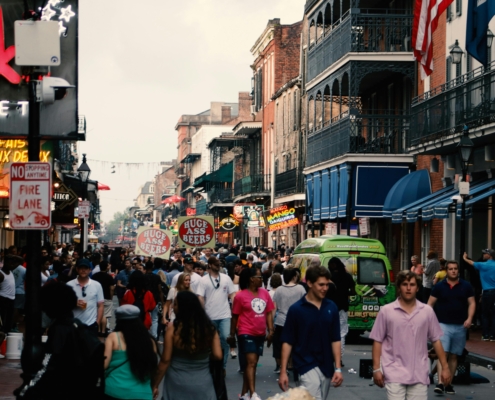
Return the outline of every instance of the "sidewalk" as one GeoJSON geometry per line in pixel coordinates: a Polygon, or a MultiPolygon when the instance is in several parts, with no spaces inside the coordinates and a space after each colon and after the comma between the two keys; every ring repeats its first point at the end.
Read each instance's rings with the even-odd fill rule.
{"type": "Polygon", "coordinates": [[[469,339],[466,343],[466,349],[470,352],[466,360],[474,364],[486,367],[489,365],[495,366],[495,342],[483,341],[481,339],[481,329],[475,330],[477,331],[470,330],[469,335],[469,339]]]}
{"type": "Polygon", "coordinates": [[[20,360],[11,360],[3,358],[4,359],[0,359],[0,400],[15,400],[15,396],[13,394],[14,390],[21,386],[22,380],[20,376],[22,372],[21,367],[20,360]]]}

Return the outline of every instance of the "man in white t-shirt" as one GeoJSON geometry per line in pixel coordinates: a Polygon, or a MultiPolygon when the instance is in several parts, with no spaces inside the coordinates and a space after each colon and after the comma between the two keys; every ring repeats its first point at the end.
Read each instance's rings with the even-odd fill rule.
{"type": "Polygon", "coordinates": [[[201,282],[196,293],[204,307],[207,314],[219,332],[221,344],[223,352],[223,368],[226,369],[227,360],[230,348],[226,340],[230,332],[231,316],[231,312],[229,304],[229,298],[232,298],[235,292],[234,284],[229,276],[220,272],[220,262],[215,256],[210,256],[208,260],[208,274],[200,278],[201,282]]]}
{"type": "Polygon", "coordinates": [[[175,275],[172,280],[170,287],[174,289],[177,285],[178,279],[181,274],[182,276],[182,273],[186,272],[191,274],[191,290],[195,293],[197,293],[198,287],[201,280],[201,278],[198,274],[194,273],[193,269],[194,265],[194,261],[191,256],[186,255],[183,260],[184,264],[184,272],[175,275]]]}

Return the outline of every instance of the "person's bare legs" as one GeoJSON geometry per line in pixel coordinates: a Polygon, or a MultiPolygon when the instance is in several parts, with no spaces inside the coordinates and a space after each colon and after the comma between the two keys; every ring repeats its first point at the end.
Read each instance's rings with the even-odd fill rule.
{"type": "Polygon", "coordinates": [[[242,395],[246,394],[249,389],[251,397],[255,391],[255,387],[256,369],[259,358],[259,355],[255,353],[246,353],[246,362],[247,362],[243,377],[243,384],[242,395]]]}

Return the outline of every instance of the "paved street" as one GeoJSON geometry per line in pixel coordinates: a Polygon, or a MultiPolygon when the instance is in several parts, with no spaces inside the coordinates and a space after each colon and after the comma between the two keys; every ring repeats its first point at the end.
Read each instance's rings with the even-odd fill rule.
{"type": "MultiPolygon", "coordinates": [[[[359,378],[359,359],[371,359],[371,345],[356,344],[347,346],[344,358],[344,384],[340,387],[335,389],[335,400],[344,398],[362,400],[386,399],[385,391],[375,386],[370,386],[371,380],[359,378]],[[348,372],[352,367],[357,373],[353,374],[348,372]]],[[[495,391],[495,372],[486,368],[472,365],[470,370],[489,379],[491,383],[464,385],[455,385],[456,393],[455,397],[459,399],[484,400],[493,398],[495,391]]],[[[277,381],[278,375],[274,373],[275,363],[271,355],[273,350],[265,348],[265,355],[260,358],[257,376],[256,390],[263,400],[280,392],[277,381]]],[[[242,385],[242,375],[236,372],[238,367],[238,361],[229,358],[226,382],[230,400],[237,400],[242,385]]],[[[450,395],[441,396],[434,394],[432,385],[429,389],[429,398],[452,398],[450,395]]],[[[291,386],[295,385],[292,380],[291,386]]]]}

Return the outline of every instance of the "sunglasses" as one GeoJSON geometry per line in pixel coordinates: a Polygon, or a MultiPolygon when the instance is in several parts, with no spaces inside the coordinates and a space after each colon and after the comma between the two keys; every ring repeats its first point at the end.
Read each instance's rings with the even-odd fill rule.
{"type": "Polygon", "coordinates": [[[86,297],[86,291],[87,287],[85,286],[83,287],[82,288],[82,296],[85,297],[86,297]]]}
{"type": "Polygon", "coordinates": [[[218,278],[214,279],[214,280],[216,284],[216,287],[214,288],[218,289],[220,285],[219,279],[218,278]]]}

